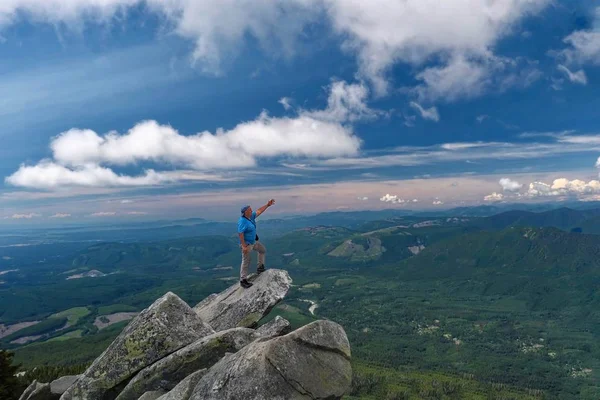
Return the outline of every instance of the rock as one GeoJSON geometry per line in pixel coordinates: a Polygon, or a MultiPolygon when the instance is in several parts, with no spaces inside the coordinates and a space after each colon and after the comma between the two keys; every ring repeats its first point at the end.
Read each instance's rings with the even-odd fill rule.
{"type": "Polygon", "coordinates": [[[46,383],[41,383],[36,380],[35,379],[23,393],[18,400],[55,400],[59,398],[59,396],[51,393],[50,384],[46,383]]]}
{"type": "Polygon", "coordinates": [[[257,336],[271,338],[283,335],[291,332],[291,326],[290,322],[280,316],[276,316],[274,319],[263,325],[256,330],[257,336]]]}
{"type": "Polygon", "coordinates": [[[270,269],[259,275],[251,276],[249,280],[254,284],[251,288],[244,289],[237,283],[219,294],[210,296],[193,308],[201,319],[210,325],[217,331],[238,327],[254,327],[260,319],[270,311],[287,293],[291,284],[291,278],[285,270],[270,269]]]}
{"type": "Polygon", "coordinates": [[[257,340],[236,353],[225,357],[208,371],[195,388],[190,400],[229,400],[237,399],[276,400],[299,399],[339,399],[349,390],[351,382],[350,347],[347,337],[342,327],[334,322],[321,320],[312,323],[287,335],[269,340],[257,340]]]}
{"type": "Polygon", "coordinates": [[[151,391],[145,393],[140,397],[136,400],[156,400],[166,393],[163,391],[151,391]]]}
{"type": "Polygon", "coordinates": [[[190,397],[195,387],[203,376],[204,376],[207,370],[205,368],[201,370],[197,371],[187,377],[183,380],[169,392],[158,399],[159,400],[189,400],[190,397]]]}
{"type": "Polygon", "coordinates": [[[257,338],[256,331],[246,328],[235,328],[229,330],[218,332],[203,338],[171,354],[139,372],[127,385],[119,395],[116,400],[136,400],[142,393],[153,390],[163,390],[168,391],[172,389],[187,376],[201,369],[209,368],[217,362],[228,352],[236,352],[257,338]]]}
{"type": "Polygon", "coordinates": [[[253,341],[258,338],[272,338],[280,335],[287,330],[289,330],[290,324],[287,320],[278,316],[272,321],[264,325],[256,331],[248,328],[235,328],[215,333],[205,337],[173,353],[141,371],[130,381],[117,398],[117,400],[135,400],[144,392],[152,390],[171,390],[185,377],[201,369],[209,368],[221,359],[228,353],[235,353],[253,341]]]}
{"type": "Polygon", "coordinates": [[[82,400],[95,400],[115,398],[128,379],[147,366],[191,343],[214,332],[211,327],[204,323],[192,309],[176,295],[169,292],[134,318],[102,355],[98,357],[79,379],[62,395],[61,400],[77,399],[82,400]]]}
{"type": "Polygon", "coordinates": [[[61,395],[82,375],[75,375],[73,376],[64,376],[55,380],[50,383],[51,393],[61,395]]]}

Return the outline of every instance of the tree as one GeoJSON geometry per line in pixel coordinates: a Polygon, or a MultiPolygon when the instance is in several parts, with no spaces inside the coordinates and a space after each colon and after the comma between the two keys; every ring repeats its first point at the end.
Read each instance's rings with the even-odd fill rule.
{"type": "Polygon", "coordinates": [[[4,350],[0,350],[0,399],[11,400],[17,400],[24,389],[21,385],[18,378],[16,377],[19,367],[18,365],[12,365],[14,353],[9,352],[4,350]]]}

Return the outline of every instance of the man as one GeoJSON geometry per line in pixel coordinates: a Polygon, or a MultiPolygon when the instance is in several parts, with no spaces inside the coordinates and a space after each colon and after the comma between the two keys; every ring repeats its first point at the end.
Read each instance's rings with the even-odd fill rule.
{"type": "Polygon", "coordinates": [[[272,198],[267,204],[261,207],[255,213],[249,205],[241,208],[241,216],[238,222],[238,232],[240,240],[240,244],[242,251],[242,259],[240,273],[240,285],[244,288],[248,288],[253,285],[247,279],[248,270],[251,259],[251,251],[254,250],[258,252],[258,262],[257,273],[259,274],[265,271],[265,256],[266,250],[263,244],[258,241],[259,239],[256,233],[256,224],[255,219],[276,202],[272,198]]]}

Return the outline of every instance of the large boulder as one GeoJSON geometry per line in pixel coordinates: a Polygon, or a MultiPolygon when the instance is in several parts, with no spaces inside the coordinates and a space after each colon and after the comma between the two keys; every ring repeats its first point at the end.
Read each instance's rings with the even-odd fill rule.
{"type": "Polygon", "coordinates": [[[74,376],[65,376],[57,379],[49,383],[41,383],[36,380],[33,381],[23,393],[20,398],[20,400],[58,400],[63,393],[81,376],[79,374],[74,376]]]}
{"type": "Polygon", "coordinates": [[[59,378],[55,380],[50,383],[51,392],[54,394],[62,395],[67,389],[75,383],[75,381],[81,377],[81,375],[74,375],[72,376],[64,376],[59,378]]]}
{"type": "Polygon", "coordinates": [[[156,400],[166,393],[163,391],[151,391],[145,393],[136,400],[156,400]]]}
{"type": "Polygon", "coordinates": [[[36,380],[34,380],[26,389],[20,396],[19,400],[55,400],[59,398],[59,395],[52,394],[51,389],[49,383],[41,383],[36,380]]]}
{"type": "Polygon", "coordinates": [[[62,395],[61,400],[79,399],[84,400],[93,400],[114,399],[130,378],[145,367],[195,341],[214,332],[186,303],[173,293],[169,292],[159,299],[148,308],[136,316],[106,350],[92,364],[78,380],[62,395]]]}
{"type": "Polygon", "coordinates": [[[235,328],[230,330],[222,331],[205,337],[171,354],[142,370],[132,379],[118,396],[116,400],[136,400],[144,393],[148,391],[164,390],[166,392],[172,389],[187,376],[196,371],[210,367],[220,360],[227,353],[234,353],[256,339],[254,330],[246,328],[235,328]]]}
{"type": "Polygon", "coordinates": [[[210,369],[202,378],[194,390],[190,400],[232,400],[236,399],[257,400],[318,399],[339,399],[349,390],[351,382],[350,347],[347,337],[342,327],[334,322],[321,320],[312,323],[287,335],[269,340],[257,340],[236,353],[228,355],[210,369]]]}
{"type": "Polygon", "coordinates": [[[276,316],[274,319],[268,322],[261,326],[256,330],[256,334],[260,337],[271,338],[283,335],[291,332],[291,325],[289,321],[285,319],[280,316],[276,316]]]}
{"type": "Polygon", "coordinates": [[[205,337],[173,353],[140,371],[127,385],[119,395],[116,400],[137,400],[140,395],[148,391],[157,391],[161,390],[168,391],[172,389],[187,376],[199,370],[209,368],[219,361],[227,353],[235,353],[258,338],[271,338],[283,334],[290,326],[288,321],[278,316],[272,321],[264,325],[257,331],[247,328],[235,328],[215,333],[205,337]]]}
{"type": "Polygon", "coordinates": [[[212,294],[193,308],[200,318],[218,331],[239,327],[252,327],[278,303],[286,296],[291,284],[291,278],[285,270],[270,269],[259,275],[252,275],[249,279],[254,285],[246,290],[237,283],[219,294],[212,294]]]}
{"type": "Polygon", "coordinates": [[[160,397],[158,400],[189,400],[190,397],[194,389],[202,377],[206,374],[207,370],[206,369],[202,369],[191,374],[174,387],[173,389],[166,394],[160,397]]]}

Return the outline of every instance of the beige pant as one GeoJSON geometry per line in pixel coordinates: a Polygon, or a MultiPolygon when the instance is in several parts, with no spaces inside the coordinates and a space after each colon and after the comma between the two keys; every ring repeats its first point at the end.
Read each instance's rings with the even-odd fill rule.
{"type": "Polygon", "coordinates": [[[240,274],[240,279],[247,279],[248,270],[251,260],[251,251],[255,251],[258,252],[258,260],[257,265],[259,266],[265,264],[266,250],[265,246],[261,243],[257,241],[254,244],[248,245],[248,252],[244,253],[242,250],[242,258],[240,274]]]}

